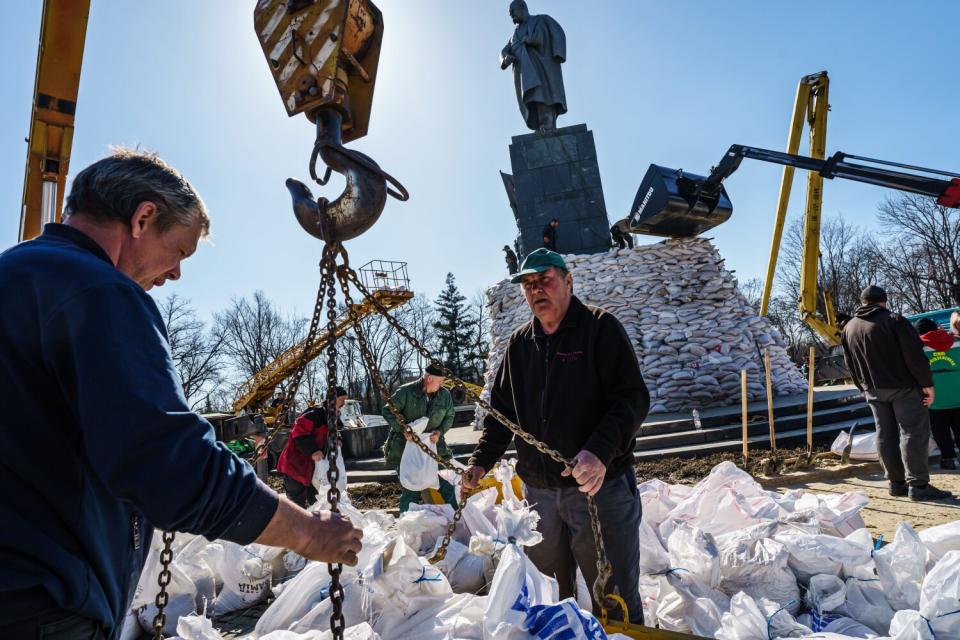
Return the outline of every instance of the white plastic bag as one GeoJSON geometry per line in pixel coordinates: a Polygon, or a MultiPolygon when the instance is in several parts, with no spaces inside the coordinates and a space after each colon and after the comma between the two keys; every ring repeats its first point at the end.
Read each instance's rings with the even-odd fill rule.
{"type": "MultiPolygon", "coordinates": [[[[879,461],[877,442],[877,433],[874,431],[869,432],[855,433],[849,457],[852,460],[879,461]]],[[[845,448],[850,442],[849,432],[841,431],[832,443],[830,448],[833,453],[842,457],[845,448]]]]}
{"type": "Polygon", "coordinates": [[[599,622],[590,612],[581,610],[573,598],[569,598],[555,604],[546,604],[534,605],[529,608],[525,619],[522,624],[524,630],[539,640],[566,640],[572,638],[587,640],[607,640],[607,636],[599,622]]]}
{"type": "Polygon", "coordinates": [[[854,578],[848,578],[846,582],[846,589],[847,597],[846,602],[836,611],[865,625],[878,634],[886,634],[895,612],[888,602],[879,578],[868,580],[862,580],[854,578]]]}
{"type": "MultiPolygon", "coordinates": [[[[257,544],[248,545],[244,547],[228,541],[222,541],[224,552],[219,561],[218,573],[223,577],[223,586],[213,603],[211,615],[218,616],[249,607],[265,599],[270,589],[271,573],[270,559],[266,556],[270,552],[270,548],[257,544]]],[[[282,549],[274,549],[277,554],[282,549]]]]}
{"type": "Polygon", "coordinates": [[[672,567],[685,569],[697,577],[705,584],[716,589],[720,583],[720,554],[715,541],[712,535],[687,522],[678,522],[667,540],[667,549],[672,567]]]}
{"type": "Polygon", "coordinates": [[[756,599],[765,597],[787,608],[790,613],[795,615],[800,609],[800,590],[795,576],[788,566],[789,554],[785,546],[773,539],[764,536],[765,530],[755,529],[744,532],[741,536],[728,538],[722,551],[720,561],[721,580],[720,589],[730,597],[741,591],[756,599]]]}
{"type": "Polygon", "coordinates": [[[869,546],[862,545],[859,540],[840,538],[830,535],[811,535],[788,533],[775,535],[775,540],[783,544],[790,554],[788,564],[802,584],[806,584],[813,575],[827,574],[839,577],[844,566],[869,565],[871,551],[869,546]]]}
{"type": "Polygon", "coordinates": [[[297,576],[285,583],[282,591],[258,619],[255,630],[259,637],[272,631],[290,628],[293,623],[304,616],[316,605],[327,598],[323,590],[330,584],[330,578],[326,563],[309,562],[297,576]]]}
{"type": "MultiPolygon", "coordinates": [[[[177,563],[170,563],[171,581],[167,588],[168,602],[165,608],[166,620],[163,630],[165,635],[171,635],[176,631],[177,621],[180,617],[196,614],[196,587],[190,578],[177,563]]],[[[153,633],[153,621],[157,612],[155,601],[159,585],[145,593],[148,599],[152,594],[152,598],[136,609],[140,625],[145,632],[153,633]]],[[[155,582],[158,574],[154,573],[153,579],[155,582]]]]}
{"type": "Polygon", "coordinates": [[[714,637],[721,625],[722,614],[730,608],[730,600],[726,595],[704,583],[695,574],[676,568],[658,577],[659,589],[657,593],[656,622],[661,629],[693,634],[705,637],[714,637]]]}
{"type": "Polygon", "coordinates": [[[773,638],[799,638],[810,634],[811,630],[797,622],[789,612],[770,601],[757,601],[742,592],[735,595],[731,600],[730,610],[722,615],[722,627],[715,636],[717,640],[769,640],[773,638]]]}
{"type": "MultiPolygon", "coordinates": [[[[301,632],[297,632],[290,630],[279,630],[260,637],[260,640],[333,640],[332,632],[328,630],[322,631],[316,630],[301,632]]],[[[345,629],[343,636],[344,640],[381,640],[381,636],[376,633],[368,623],[364,622],[359,624],[345,629]]]]}
{"type": "Polygon", "coordinates": [[[397,523],[397,530],[404,538],[408,546],[416,551],[420,555],[424,555],[434,549],[438,540],[446,533],[449,524],[453,519],[454,512],[451,506],[446,504],[440,505],[427,504],[429,505],[412,504],[407,512],[401,515],[397,523]]]}
{"type": "Polygon", "coordinates": [[[919,612],[915,610],[901,610],[897,612],[892,620],[889,631],[890,640],[938,640],[928,624],[927,620],[923,618],[919,612]]]}
{"type": "Polygon", "coordinates": [[[658,479],[651,479],[637,485],[641,500],[642,518],[651,528],[658,529],[671,510],[675,508],[679,502],[687,498],[693,489],[683,485],[670,485],[658,479]]]}
{"type": "Polygon", "coordinates": [[[497,519],[498,537],[509,542],[503,551],[492,582],[483,621],[484,636],[485,640],[525,639],[530,636],[520,626],[526,618],[526,614],[532,606],[555,604],[558,600],[558,586],[556,580],[541,574],[522,550],[522,546],[530,546],[542,542],[542,535],[535,529],[540,516],[525,504],[506,501],[499,506],[497,519]]]}
{"type": "Polygon", "coordinates": [[[496,551],[496,545],[490,537],[483,534],[476,534],[470,541],[470,545],[459,556],[446,574],[454,593],[478,593],[492,580],[494,572],[494,555],[496,551]]]}
{"type": "MultiPolygon", "coordinates": [[[[398,472],[399,483],[406,489],[413,491],[421,491],[427,489],[439,489],[439,466],[437,461],[429,456],[415,444],[411,442],[406,442],[404,447],[398,472]]],[[[421,440],[432,452],[436,453],[436,445],[421,431],[427,426],[428,418],[421,418],[410,423],[411,429],[419,436],[421,440]]]]}
{"type": "Polygon", "coordinates": [[[804,599],[805,602],[810,609],[820,615],[835,611],[846,602],[846,585],[838,576],[821,574],[811,577],[804,599]]]}
{"type": "Polygon", "coordinates": [[[925,529],[919,532],[919,537],[929,550],[934,560],[938,560],[944,556],[947,552],[954,550],[960,550],[960,520],[958,520],[925,529]]]}
{"type": "Polygon", "coordinates": [[[922,585],[919,611],[929,622],[937,638],[960,638],[960,577],[960,551],[949,551],[933,568],[925,577],[922,585]]]}
{"type": "MultiPolygon", "coordinates": [[[[344,597],[342,611],[345,623],[348,627],[362,623],[365,619],[363,608],[363,587],[356,582],[356,575],[350,575],[342,585],[344,590],[344,597]]],[[[315,604],[302,618],[296,621],[289,627],[291,631],[303,633],[310,631],[327,631],[330,627],[330,621],[333,611],[333,603],[328,597],[315,604]]]]}
{"type": "MultiPolygon", "coordinates": [[[[314,473],[312,479],[312,484],[318,493],[318,502],[322,502],[322,509],[329,509],[329,503],[326,498],[330,485],[328,481],[328,474],[330,467],[327,457],[323,456],[314,466],[314,473]]],[[[337,483],[337,487],[340,492],[340,500],[346,502],[350,502],[347,490],[347,474],[342,449],[338,446],[336,465],[339,472],[337,483]]]]}
{"type": "Polygon", "coordinates": [[[483,534],[492,538],[496,536],[495,517],[496,513],[495,508],[497,496],[497,490],[494,486],[471,495],[463,505],[461,521],[462,526],[458,526],[457,535],[466,545],[474,534],[483,534]]]}
{"type": "Polygon", "coordinates": [[[911,609],[917,610],[920,604],[921,584],[926,574],[929,552],[909,523],[900,523],[896,531],[894,541],[875,552],[874,557],[878,574],[889,602],[895,610],[911,609]]]}
{"type": "Polygon", "coordinates": [[[513,480],[515,473],[515,459],[502,459],[493,470],[495,479],[500,483],[504,502],[509,501],[516,503],[521,502],[522,496],[517,496],[514,491],[513,480]]]}

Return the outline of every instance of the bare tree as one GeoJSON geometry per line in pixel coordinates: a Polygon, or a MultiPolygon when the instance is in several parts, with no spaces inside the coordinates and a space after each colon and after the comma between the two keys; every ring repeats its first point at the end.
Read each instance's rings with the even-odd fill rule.
{"type": "Polygon", "coordinates": [[[222,381],[222,368],[224,336],[216,331],[208,331],[204,322],[198,319],[195,310],[188,301],[175,293],[160,301],[158,306],[166,327],[172,359],[180,377],[184,394],[193,409],[205,403],[206,395],[222,381]]]}

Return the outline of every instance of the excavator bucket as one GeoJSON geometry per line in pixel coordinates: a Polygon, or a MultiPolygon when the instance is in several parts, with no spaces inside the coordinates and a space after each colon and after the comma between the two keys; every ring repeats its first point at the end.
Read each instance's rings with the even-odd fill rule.
{"type": "Polygon", "coordinates": [[[732,204],[722,185],[711,193],[705,193],[702,189],[706,177],[651,164],[639,188],[628,219],[631,232],[664,237],[692,237],[704,232],[726,221],[732,213],[732,204]]]}

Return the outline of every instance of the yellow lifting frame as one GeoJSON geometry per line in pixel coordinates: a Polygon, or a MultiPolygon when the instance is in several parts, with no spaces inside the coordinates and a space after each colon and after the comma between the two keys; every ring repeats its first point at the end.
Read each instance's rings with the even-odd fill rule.
{"type": "MultiPolygon", "coordinates": [[[[832,297],[828,293],[824,294],[826,318],[821,318],[817,313],[817,289],[822,200],[823,176],[810,171],[808,175],[800,281],[800,297],[798,301],[801,317],[810,327],[831,344],[836,345],[840,343],[832,297]]],[[[787,153],[797,155],[805,121],[809,124],[810,156],[819,159],[825,158],[827,125],[829,81],[827,71],[806,76],[799,82],[787,144],[787,153]]],[[[760,316],[767,314],[795,171],[794,167],[784,166],[779,195],[770,254],[761,303],[760,316]]]]}

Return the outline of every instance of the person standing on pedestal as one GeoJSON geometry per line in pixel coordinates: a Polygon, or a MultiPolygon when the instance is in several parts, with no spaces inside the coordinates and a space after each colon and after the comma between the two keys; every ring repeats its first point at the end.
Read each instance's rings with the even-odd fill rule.
{"type": "Polygon", "coordinates": [[[500,56],[501,70],[512,65],[518,104],[525,122],[530,129],[542,133],[555,130],[557,117],[567,112],[561,65],[567,59],[564,29],[552,17],[545,15],[531,15],[524,0],[514,0],[510,5],[509,14],[517,27],[510,41],[502,50],[500,56]]]}
{"type": "Polygon", "coordinates": [[[507,244],[503,248],[505,255],[505,261],[507,265],[508,271],[511,276],[517,273],[519,267],[518,264],[518,258],[515,252],[507,244]]]}

